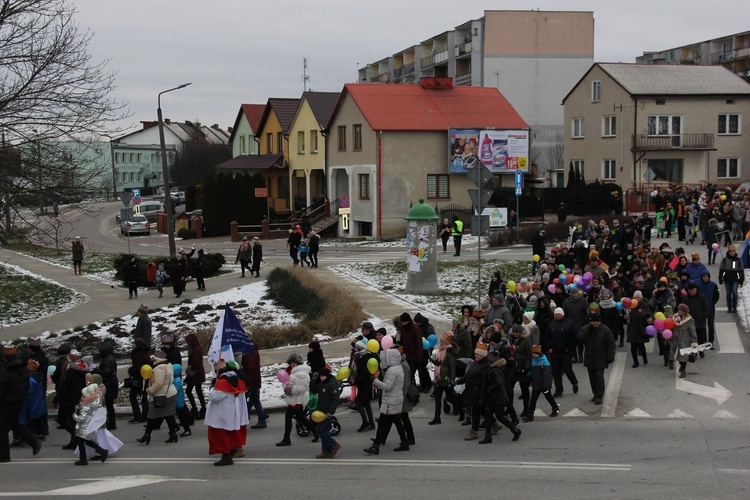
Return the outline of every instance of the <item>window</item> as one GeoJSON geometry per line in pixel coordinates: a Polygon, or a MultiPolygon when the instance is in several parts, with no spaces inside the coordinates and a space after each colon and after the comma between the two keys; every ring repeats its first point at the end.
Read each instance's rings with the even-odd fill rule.
{"type": "Polygon", "coordinates": [[[573,118],[572,125],[572,138],[583,138],[585,135],[585,123],[584,118],[573,118]]]}
{"type": "Polygon", "coordinates": [[[353,127],[353,150],[357,151],[361,151],[362,147],[361,124],[354,124],[353,127]]]}
{"type": "Polygon", "coordinates": [[[337,139],[337,151],[346,151],[346,126],[338,126],[337,130],[338,134],[337,139]]]}
{"type": "Polygon", "coordinates": [[[311,148],[311,153],[316,154],[318,151],[318,131],[316,130],[311,130],[310,133],[311,145],[310,150],[311,148]]]}
{"type": "Polygon", "coordinates": [[[718,134],[740,134],[740,115],[736,114],[720,114],[718,118],[718,134]]]}
{"type": "Polygon", "coordinates": [[[681,116],[655,115],[649,115],[647,121],[647,135],[677,135],[681,134],[681,116]]]}
{"type": "Polygon", "coordinates": [[[278,148],[277,152],[280,154],[284,154],[284,136],[283,132],[277,132],[277,140],[278,148]]]}
{"type": "Polygon", "coordinates": [[[241,136],[240,139],[240,153],[241,155],[245,155],[246,153],[246,147],[245,136],[241,136]]]}
{"type": "Polygon", "coordinates": [[[135,172],[130,172],[130,182],[135,182],[135,172]]]}
{"type": "Polygon", "coordinates": [[[130,163],[134,163],[135,161],[135,155],[134,153],[130,153],[129,158],[130,163]]]}
{"type": "Polygon", "coordinates": [[[719,158],[717,161],[717,178],[738,178],[740,173],[740,162],[738,158],[719,158]]]}
{"type": "Polygon", "coordinates": [[[450,183],[449,185],[450,176],[443,174],[438,175],[434,174],[428,174],[427,179],[427,199],[450,199],[450,183]]]}
{"type": "Polygon", "coordinates": [[[602,160],[602,178],[605,180],[616,180],[616,160],[610,159],[602,160]]]}
{"type": "Polygon", "coordinates": [[[138,163],[142,163],[142,153],[138,153],[137,156],[137,161],[138,163]]]}
{"type": "Polygon", "coordinates": [[[655,104],[658,105],[665,105],[666,103],[666,99],[662,98],[659,98],[655,99],[655,104]]]}
{"type": "Polygon", "coordinates": [[[120,163],[120,153],[115,153],[115,163],[118,164],[120,163]]]}
{"type": "Polygon", "coordinates": [[[591,98],[592,102],[600,102],[601,100],[601,81],[593,81],[592,84],[592,89],[591,98]]]}
{"type": "Polygon", "coordinates": [[[612,137],[616,136],[616,116],[612,115],[613,116],[604,116],[602,119],[602,137],[612,137]]]}
{"type": "Polygon", "coordinates": [[[575,172],[585,179],[584,172],[584,160],[572,160],[574,171],[575,172]]]}
{"type": "Polygon", "coordinates": [[[137,175],[137,181],[140,182],[141,180],[141,172],[138,172],[137,175]]]}
{"type": "Polygon", "coordinates": [[[272,154],[273,152],[273,134],[268,132],[266,136],[267,140],[267,154],[272,154]]]}
{"type": "Polygon", "coordinates": [[[370,200],[370,174],[358,174],[359,194],[359,199],[364,200],[370,200]]]}
{"type": "Polygon", "coordinates": [[[121,182],[127,182],[127,173],[123,172],[121,174],[121,182]]]}
{"type": "Polygon", "coordinates": [[[305,154],[305,135],[304,131],[298,131],[298,136],[297,140],[298,144],[298,154],[305,154]]]}

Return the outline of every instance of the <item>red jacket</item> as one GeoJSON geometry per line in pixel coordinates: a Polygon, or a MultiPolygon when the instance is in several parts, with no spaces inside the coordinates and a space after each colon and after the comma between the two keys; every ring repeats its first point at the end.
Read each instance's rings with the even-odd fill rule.
{"type": "Polygon", "coordinates": [[[407,326],[400,326],[401,336],[401,343],[407,361],[421,361],[424,348],[423,347],[421,332],[420,328],[413,321],[407,326]]]}

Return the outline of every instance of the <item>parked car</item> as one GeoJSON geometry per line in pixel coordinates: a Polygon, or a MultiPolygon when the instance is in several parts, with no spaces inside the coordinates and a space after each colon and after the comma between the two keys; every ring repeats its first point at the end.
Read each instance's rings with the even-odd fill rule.
{"type": "MultiPolygon", "coordinates": [[[[161,202],[159,203],[166,204],[166,199],[165,195],[156,195],[151,198],[151,200],[161,202]]],[[[173,192],[171,196],[173,206],[177,207],[181,204],[179,196],[177,196],[173,192]]]]}
{"type": "Polygon", "coordinates": [[[175,191],[171,193],[173,197],[177,197],[178,201],[178,206],[181,204],[185,203],[186,198],[185,197],[185,192],[183,191],[175,191]]]}
{"type": "MultiPolygon", "coordinates": [[[[156,222],[157,212],[165,212],[165,208],[164,204],[158,201],[150,200],[143,200],[140,205],[131,207],[134,216],[139,214],[145,216],[149,222],[156,222]]],[[[122,222],[119,213],[116,217],[117,222],[122,222]]]]}
{"type": "Polygon", "coordinates": [[[139,215],[133,215],[130,221],[123,221],[120,225],[121,233],[129,235],[136,234],[141,234],[150,235],[150,227],[151,225],[146,216],[138,214],[139,215]]]}

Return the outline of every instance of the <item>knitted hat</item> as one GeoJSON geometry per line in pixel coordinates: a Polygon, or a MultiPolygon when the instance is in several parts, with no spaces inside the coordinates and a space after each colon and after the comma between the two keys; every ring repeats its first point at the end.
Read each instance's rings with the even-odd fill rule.
{"type": "Polygon", "coordinates": [[[74,349],[70,349],[72,350],[68,353],[68,357],[69,361],[76,361],[81,359],[81,354],[78,350],[74,349]]]}
{"type": "Polygon", "coordinates": [[[41,338],[31,338],[28,343],[29,347],[40,347],[42,346],[42,342],[41,338]]]}
{"type": "Polygon", "coordinates": [[[406,312],[405,312],[401,314],[399,318],[400,322],[411,322],[412,320],[411,316],[406,312]]]}
{"type": "Polygon", "coordinates": [[[538,298],[534,295],[532,295],[528,297],[527,302],[527,306],[531,307],[535,307],[538,306],[538,298]]]}
{"type": "Polygon", "coordinates": [[[144,314],[148,313],[149,308],[148,307],[147,305],[143,304],[141,304],[138,308],[137,312],[143,313],[144,314]]]}
{"type": "Polygon", "coordinates": [[[682,312],[686,314],[689,314],[689,308],[686,304],[682,303],[678,306],[678,311],[682,312]]]}
{"type": "Polygon", "coordinates": [[[366,350],[367,348],[367,344],[366,340],[363,339],[356,342],[354,346],[357,350],[362,351],[366,350]]]}
{"type": "Polygon", "coordinates": [[[641,291],[640,290],[636,290],[633,294],[633,298],[636,299],[642,299],[643,297],[643,295],[641,291]]]}
{"type": "Polygon", "coordinates": [[[156,350],[153,356],[154,359],[162,360],[166,360],[167,359],[167,355],[166,354],[163,350],[159,349],[157,350],[156,350]]]}
{"type": "Polygon", "coordinates": [[[525,330],[523,326],[522,325],[514,324],[511,330],[513,334],[520,334],[524,333],[525,330]]]}
{"type": "Polygon", "coordinates": [[[480,342],[478,342],[474,351],[474,355],[479,355],[483,357],[486,357],[488,353],[488,345],[484,343],[480,342]]]}
{"type": "Polygon", "coordinates": [[[537,353],[535,354],[540,354],[542,353],[542,349],[541,345],[533,345],[531,349],[532,354],[537,353]]]}
{"type": "Polygon", "coordinates": [[[534,320],[535,314],[533,311],[528,311],[523,314],[524,315],[522,316],[530,322],[534,320]]]}
{"type": "Polygon", "coordinates": [[[368,329],[373,330],[374,328],[372,323],[368,321],[364,322],[363,322],[360,328],[363,329],[368,329]]]}
{"type": "Polygon", "coordinates": [[[323,367],[318,372],[319,377],[330,377],[331,373],[330,369],[323,367]]]}
{"type": "Polygon", "coordinates": [[[166,345],[170,345],[174,343],[174,336],[169,334],[161,337],[161,343],[166,345]]]}
{"type": "Polygon", "coordinates": [[[700,259],[700,255],[697,253],[693,254],[692,255],[692,259],[700,259]]]}
{"type": "Polygon", "coordinates": [[[440,336],[439,342],[442,343],[450,344],[452,342],[453,338],[454,337],[452,332],[445,332],[444,334],[440,336]]]}
{"type": "Polygon", "coordinates": [[[589,323],[594,322],[600,322],[600,318],[598,314],[591,314],[588,319],[589,323]]]}
{"type": "Polygon", "coordinates": [[[472,314],[473,317],[476,318],[481,318],[484,316],[482,312],[481,311],[477,311],[475,310],[472,314]]]}
{"type": "Polygon", "coordinates": [[[228,368],[229,368],[234,371],[239,370],[239,366],[236,361],[232,360],[230,360],[226,362],[227,369],[228,368]]]}
{"type": "Polygon", "coordinates": [[[565,315],[564,311],[561,307],[557,307],[554,311],[554,315],[565,315]]]}
{"type": "Polygon", "coordinates": [[[253,241],[256,242],[260,240],[260,238],[256,236],[254,238],[253,236],[253,241]]]}

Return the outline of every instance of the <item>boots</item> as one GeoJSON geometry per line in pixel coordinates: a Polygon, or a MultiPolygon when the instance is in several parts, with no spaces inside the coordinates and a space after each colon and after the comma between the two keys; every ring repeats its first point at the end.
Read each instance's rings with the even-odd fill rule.
{"type": "Polygon", "coordinates": [[[522,432],[521,429],[516,426],[513,430],[513,437],[512,441],[518,441],[522,432]]]}
{"type": "Polygon", "coordinates": [[[461,422],[463,422],[465,419],[465,412],[462,408],[460,411],[459,409],[459,417],[458,421],[461,422]]]}
{"type": "Polygon", "coordinates": [[[646,352],[644,351],[642,354],[643,360],[643,364],[646,365],[648,364],[648,361],[646,352]]]}
{"type": "Polygon", "coordinates": [[[464,437],[464,440],[469,441],[478,439],[478,433],[476,430],[472,429],[471,429],[469,433],[464,437]]]}
{"type": "Polygon", "coordinates": [[[164,443],[174,443],[178,442],[178,436],[176,432],[170,432],[169,437],[169,439],[164,443]]]}
{"type": "Polygon", "coordinates": [[[409,444],[406,442],[401,442],[398,447],[394,449],[394,452],[407,451],[409,451],[409,444]]]}
{"type": "Polygon", "coordinates": [[[288,437],[284,437],[280,442],[276,443],[277,448],[278,447],[287,446],[291,446],[291,442],[289,438],[288,437]]]}
{"type": "Polygon", "coordinates": [[[483,439],[479,441],[479,444],[487,444],[492,443],[492,432],[487,431],[483,439]]]}
{"type": "Polygon", "coordinates": [[[377,442],[373,441],[373,443],[369,448],[365,448],[363,451],[368,454],[377,455],[379,454],[379,450],[380,444],[377,442]]]}
{"type": "Polygon", "coordinates": [[[439,406],[437,409],[436,407],[435,415],[434,419],[429,422],[428,421],[428,425],[440,425],[441,423],[440,410],[439,406]]]}
{"type": "Polygon", "coordinates": [[[502,425],[500,422],[496,421],[493,425],[492,429],[492,433],[493,435],[497,434],[502,427],[502,425]]]}
{"type": "Polygon", "coordinates": [[[145,433],[144,436],[136,440],[137,442],[148,445],[150,444],[151,436],[151,434],[149,433],[145,433]]]}
{"type": "Polygon", "coordinates": [[[222,454],[222,458],[218,461],[213,464],[216,466],[222,466],[233,465],[233,460],[230,454],[222,454]]]}
{"type": "Polygon", "coordinates": [[[447,414],[450,414],[451,412],[451,408],[449,403],[446,399],[444,402],[443,400],[443,412],[447,414]]]}
{"type": "Polygon", "coordinates": [[[535,411],[531,410],[521,419],[525,422],[533,422],[534,420],[534,412],[535,411]]]}

